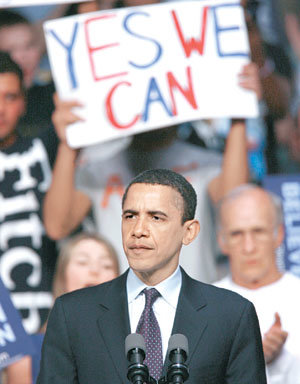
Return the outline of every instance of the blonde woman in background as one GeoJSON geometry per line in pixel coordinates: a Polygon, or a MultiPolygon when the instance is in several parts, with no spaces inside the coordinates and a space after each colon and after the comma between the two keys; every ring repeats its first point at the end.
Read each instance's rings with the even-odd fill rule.
{"type": "MultiPolygon", "coordinates": [[[[118,257],[112,245],[107,240],[96,234],[82,233],[69,239],[62,247],[57,260],[56,269],[53,282],[53,297],[55,299],[61,295],[75,290],[103,283],[117,277],[119,273],[118,257]]],[[[46,324],[39,334],[32,335],[33,341],[37,348],[37,354],[31,357],[26,356],[17,362],[7,367],[4,380],[4,384],[35,384],[38,373],[40,357],[40,351],[46,326],[46,324]]]]}
{"type": "Polygon", "coordinates": [[[82,288],[99,284],[111,280],[119,275],[119,267],[117,255],[114,249],[110,243],[98,235],[82,233],[70,239],[62,248],[57,261],[53,284],[53,294],[54,298],[71,291],[82,288]]]}

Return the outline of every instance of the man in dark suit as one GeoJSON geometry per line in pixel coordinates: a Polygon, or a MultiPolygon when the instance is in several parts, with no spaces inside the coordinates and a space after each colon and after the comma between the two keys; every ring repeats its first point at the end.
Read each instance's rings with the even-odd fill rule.
{"type": "MultiPolygon", "coordinates": [[[[160,350],[165,363],[160,369],[158,377],[164,376],[169,363],[166,354],[168,340],[172,333],[181,333],[187,337],[189,345],[189,355],[187,361],[190,371],[189,384],[210,384],[266,384],[265,366],[257,317],[253,305],[248,301],[235,293],[204,284],[190,278],[179,266],[179,258],[181,247],[189,244],[194,240],[200,229],[198,221],[194,219],[196,203],[196,194],[190,183],[182,176],[168,170],[149,170],[139,175],[130,183],[125,192],[122,204],[122,229],[123,245],[130,267],[129,271],[113,281],[94,287],[82,289],[58,298],[50,315],[43,348],[39,384],[64,384],[129,383],[126,377],[128,364],[124,351],[124,341],[126,336],[140,328],[141,318],[146,317],[147,297],[145,290],[155,287],[158,297],[152,306],[159,333],[160,350]]],[[[151,350],[147,350],[147,354],[151,355],[151,350]]]]}

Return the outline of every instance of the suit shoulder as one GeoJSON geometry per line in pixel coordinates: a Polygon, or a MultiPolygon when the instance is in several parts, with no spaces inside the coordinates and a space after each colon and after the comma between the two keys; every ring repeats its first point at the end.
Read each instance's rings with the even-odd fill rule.
{"type": "Polygon", "coordinates": [[[233,303],[239,304],[241,305],[252,304],[250,301],[241,295],[228,289],[223,288],[214,286],[209,284],[201,283],[203,292],[208,297],[213,297],[216,299],[215,300],[228,302],[229,301],[233,303]]]}
{"type": "Polygon", "coordinates": [[[201,283],[201,293],[205,299],[207,304],[206,308],[207,312],[211,314],[212,317],[222,317],[224,325],[227,327],[233,327],[232,329],[239,326],[241,319],[244,318],[253,319],[257,317],[255,308],[252,302],[235,292],[231,291],[227,289],[217,287],[207,284],[201,283]]]}
{"type": "Polygon", "coordinates": [[[235,308],[244,308],[248,306],[254,306],[250,301],[239,294],[230,290],[222,288],[209,284],[198,281],[191,278],[191,282],[198,292],[201,292],[201,294],[207,303],[214,304],[220,308],[225,307],[230,308],[234,307],[235,308]]]}

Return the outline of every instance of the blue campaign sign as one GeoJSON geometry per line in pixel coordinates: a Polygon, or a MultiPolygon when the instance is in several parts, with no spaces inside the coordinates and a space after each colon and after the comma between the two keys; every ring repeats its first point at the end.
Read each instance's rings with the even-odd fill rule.
{"type": "Polygon", "coordinates": [[[285,237],[283,248],[285,269],[299,276],[300,278],[300,175],[269,175],[264,178],[263,186],[268,190],[275,193],[281,197],[282,201],[284,215],[285,237]]]}
{"type": "Polygon", "coordinates": [[[13,305],[8,291],[5,287],[0,278],[0,369],[1,369],[20,359],[23,355],[32,355],[35,350],[30,337],[25,331],[22,324],[20,315],[13,305]]]}

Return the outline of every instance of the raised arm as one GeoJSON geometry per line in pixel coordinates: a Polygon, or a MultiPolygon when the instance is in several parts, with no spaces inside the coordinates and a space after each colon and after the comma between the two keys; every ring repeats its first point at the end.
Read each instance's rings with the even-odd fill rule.
{"type": "Polygon", "coordinates": [[[91,203],[88,197],[83,193],[75,189],[74,179],[75,171],[75,165],[77,154],[77,150],[70,148],[67,143],[65,134],[66,126],[81,119],[72,112],[72,108],[81,105],[74,101],[65,102],[60,100],[55,95],[55,110],[53,116],[53,122],[58,136],[60,140],[57,156],[53,172],[51,185],[46,195],[44,202],[44,223],[48,236],[54,239],[59,239],[64,237],[78,226],[90,209],[91,203]]]}
{"type": "Polygon", "coordinates": [[[298,58],[299,61],[300,59],[300,24],[296,15],[291,12],[288,12],[285,16],[285,28],[289,42],[295,54],[298,58]]]}
{"type": "MultiPolygon", "coordinates": [[[[249,178],[249,172],[247,154],[246,124],[244,119],[233,119],[231,123],[231,128],[227,139],[223,158],[222,169],[220,175],[211,181],[208,188],[210,196],[213,202],[217,203],[220,199],[232,189],[240,185],[248,182],[249,178]]],[[[258,99],[261,99],[262,95],[262,90],[259,75],[258,66],[252,62],[243,67],[239,80],[240,86],[246,89],[253,90],[256,94],[258,99]]]]}

